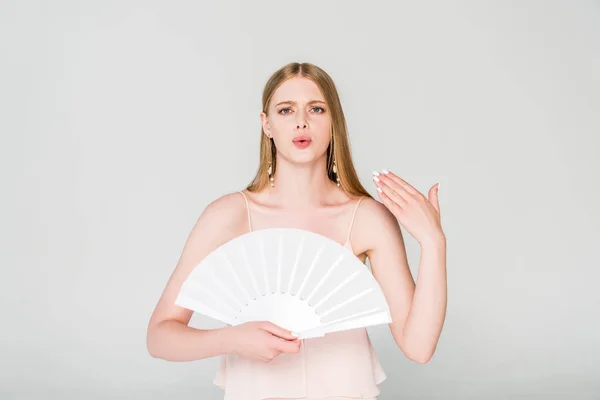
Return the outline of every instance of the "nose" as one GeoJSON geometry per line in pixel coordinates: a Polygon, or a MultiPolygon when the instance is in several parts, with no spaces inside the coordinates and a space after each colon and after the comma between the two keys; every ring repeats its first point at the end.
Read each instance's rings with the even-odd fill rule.
{"type": "Polygon", "coordinates": [[[306,118],[302,112],[298,112],[297,114],[296,123],[297,129],[303,129],[307,128],[306,118]]]}

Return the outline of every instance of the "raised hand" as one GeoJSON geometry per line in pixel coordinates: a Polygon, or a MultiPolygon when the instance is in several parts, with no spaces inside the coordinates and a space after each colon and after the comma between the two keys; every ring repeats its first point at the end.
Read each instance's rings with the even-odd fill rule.
{"type": "Polygon", "coordinates": [[[384,169],[382,173],[375,171],[373,173],[373,179],[378,191],[379,196],[382,202],[392,213],[403,227],[422,245],[427,242],[435,241],[445,237],[441,226],[440,213],[438,194],[439,183],[434,185],[429,189],[428,198],[407,182],[393,173],[384,169]]]}

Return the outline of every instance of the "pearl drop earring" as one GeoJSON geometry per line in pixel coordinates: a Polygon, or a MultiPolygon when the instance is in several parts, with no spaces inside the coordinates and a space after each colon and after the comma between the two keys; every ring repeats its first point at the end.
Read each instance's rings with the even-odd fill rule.
{"type": "MultiPolygon", "coordinates": [[[[274,178],[272,174],[273,169],[272,168],[272,151],[270,146],[269,147],[269,155],[270,161],[269,159],[268,164],[269,166],[267,171],[271,187],[273,188],[274,186],[274,178]]],[[[271,146],[272,143],[272,139],[269,135],[269,142],[271,146]]]]}
{"type": "Polygon", "coordinates": [[[339,187],[340,185],[340,181],[338,173],[337,175],[337,170],[336,161],[334,158],[333,165],[333,171],[336,177],[337,186],[339,187]]]}
{"type": "Polygon", "coordinates": [[[271,187],[274,187],[274,177],[270,174],[272,174],[272,168],[271,161],[269,161],[268,164],[269,164],[268,171],[267,170],[269,178],[271,187]]]}

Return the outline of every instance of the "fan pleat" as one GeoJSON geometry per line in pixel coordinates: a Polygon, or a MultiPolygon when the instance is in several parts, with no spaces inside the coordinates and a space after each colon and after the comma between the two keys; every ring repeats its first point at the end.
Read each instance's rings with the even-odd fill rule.
{"type": "Polygon", "coordinates": [[[298,268],[298,264],[301,256],[305,241],[305,237],[302,237],[300,242],[298,246],[298,252],[297,250],[295,261],[293,266],[288,288],[288,293],[291,293],[292,289],[292,285],[295,277],[296,272],[298,268]]]}
{"type": "Polygon", "coordinates": [[[322,318],[339,309],[347,305],[364,296],[368,293],[372,291],[372,288],[369,288],[356,295],[351,297],[343,302],[336,305],[324,312],[319,314],[322,318]]]}
{"type": "Polygon", "coordinates": [[[348,316],[339,318],[328,322],[323,324],[323,326],[326,326],[339,323],[344,321],[349,320],[366,315],[369,315],[382,310],[382,308],[378,307],[369,310],[357,313],[352,314],[348,316]]]}
{"type": "Polygon", "coordinates": [[[242,303],[246,304],[250,301],[251,297],[244,287],[242,283],[239,278],[238,274],[235,271],[231,262],[223,251],[222,251],[218,253],[221,258],[223,261],[228,271],[233,277],[239,289],[245,294],[246,298],[242,303]]]}
{"type": "Polygon", "coordinates": [[[235,303],[238,308],[238,313],[244,306],[245,305],[241,302],[239,300],[229,289],[222,281],[222,280],[211,271],[211,273],[214,277],[214,281],[221,291],[223,293],[235,303]]]}
{"type": "Polygon", "coordinates": [[[301,286],[299,290],[298,291],[297,296],[301,298],[301,292],[302,294],[304,288],[307,283],[309,278],[314,270],[319,260],[324,249],[324,247],[320,247],[317,252],[314,258],[313,259],[308,271],[304,278],[301,286]]]}
{"type": "Polygon", "coordinates": [[[344,259],[345,255],[341,254],[337,259],[331,266],[324,275],[318,282],[313,290],[306,299],[307,302],[311,302],[310,301],[314,295],[324,283],[328,277],[332,274],[336,266],[340,264],[343,259],[344,259]]]}
{"type": "Polygon", "coordinates": [[[244,243],[241,243],[242,261],[251,280],[256,293],[255,296],[251,296],[250,300],[253,298],[259,297],[261,293],[258,284],[254,271],[251,267],[250,262],[249,263],[250,258],[247,251],[244,243]]]}
{"type": "Polygon", "coordinates": [[[263,272],[265,284],[265,290],[266,291],[261,294],[269,293],[271,292],[268,277],[267,267],[267,263],[264,246],[264,242],[263,241],[259,241],[259,247],[262,258],[262,262],[261,265],[263,272]]]}
{"type": "Polygon", "coordinates": [[[314,306],[315,309],[319,308],[322,304],[323,303],[337,292],[342,289],[345,285],[353,279],[360,274],[360,271],[356,271],[348,277],[343,281],[334,289],[327,294],[323,299],[315,305],[314,306]]]}

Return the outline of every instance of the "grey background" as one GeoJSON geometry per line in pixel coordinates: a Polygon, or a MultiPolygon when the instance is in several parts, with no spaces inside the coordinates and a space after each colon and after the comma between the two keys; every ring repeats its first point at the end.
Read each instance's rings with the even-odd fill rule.
{"type": "MultiPolygon", "coordinates": [[[[219,361],[215,358],[188,363],[171,363],[149,357],[145,347],[145,327],[197,217],[211,200],[247,185],[257,168],[261,90],[271,72],[291,61],[308,61],[323,67],[337,83],[347,119],[354,161],[363,184],[375,195],[370,172],[387,167],[424,192],[439,180],[443,228],[448,239],[448,313],[435,357],[425,366],[407,360],[395,346],[387,327],[368,328],[387,376],[379,399],[600,399],[599,264],[599,214],[600,4],[593,1],[544,1],[364,2],[352,1],[287,2],[3,1],[0,6],[0,107],[2,199],[0,296],[2,300],[0,394],[1,399],[220,399],[223,391],[211,383],[219,361]]],[[[419,254],[418,244],[406,233],[411,270],[416,277],[419,254]]],[[[215,322],[194,316],[192,325],[214,328],[215,322]]]]}

